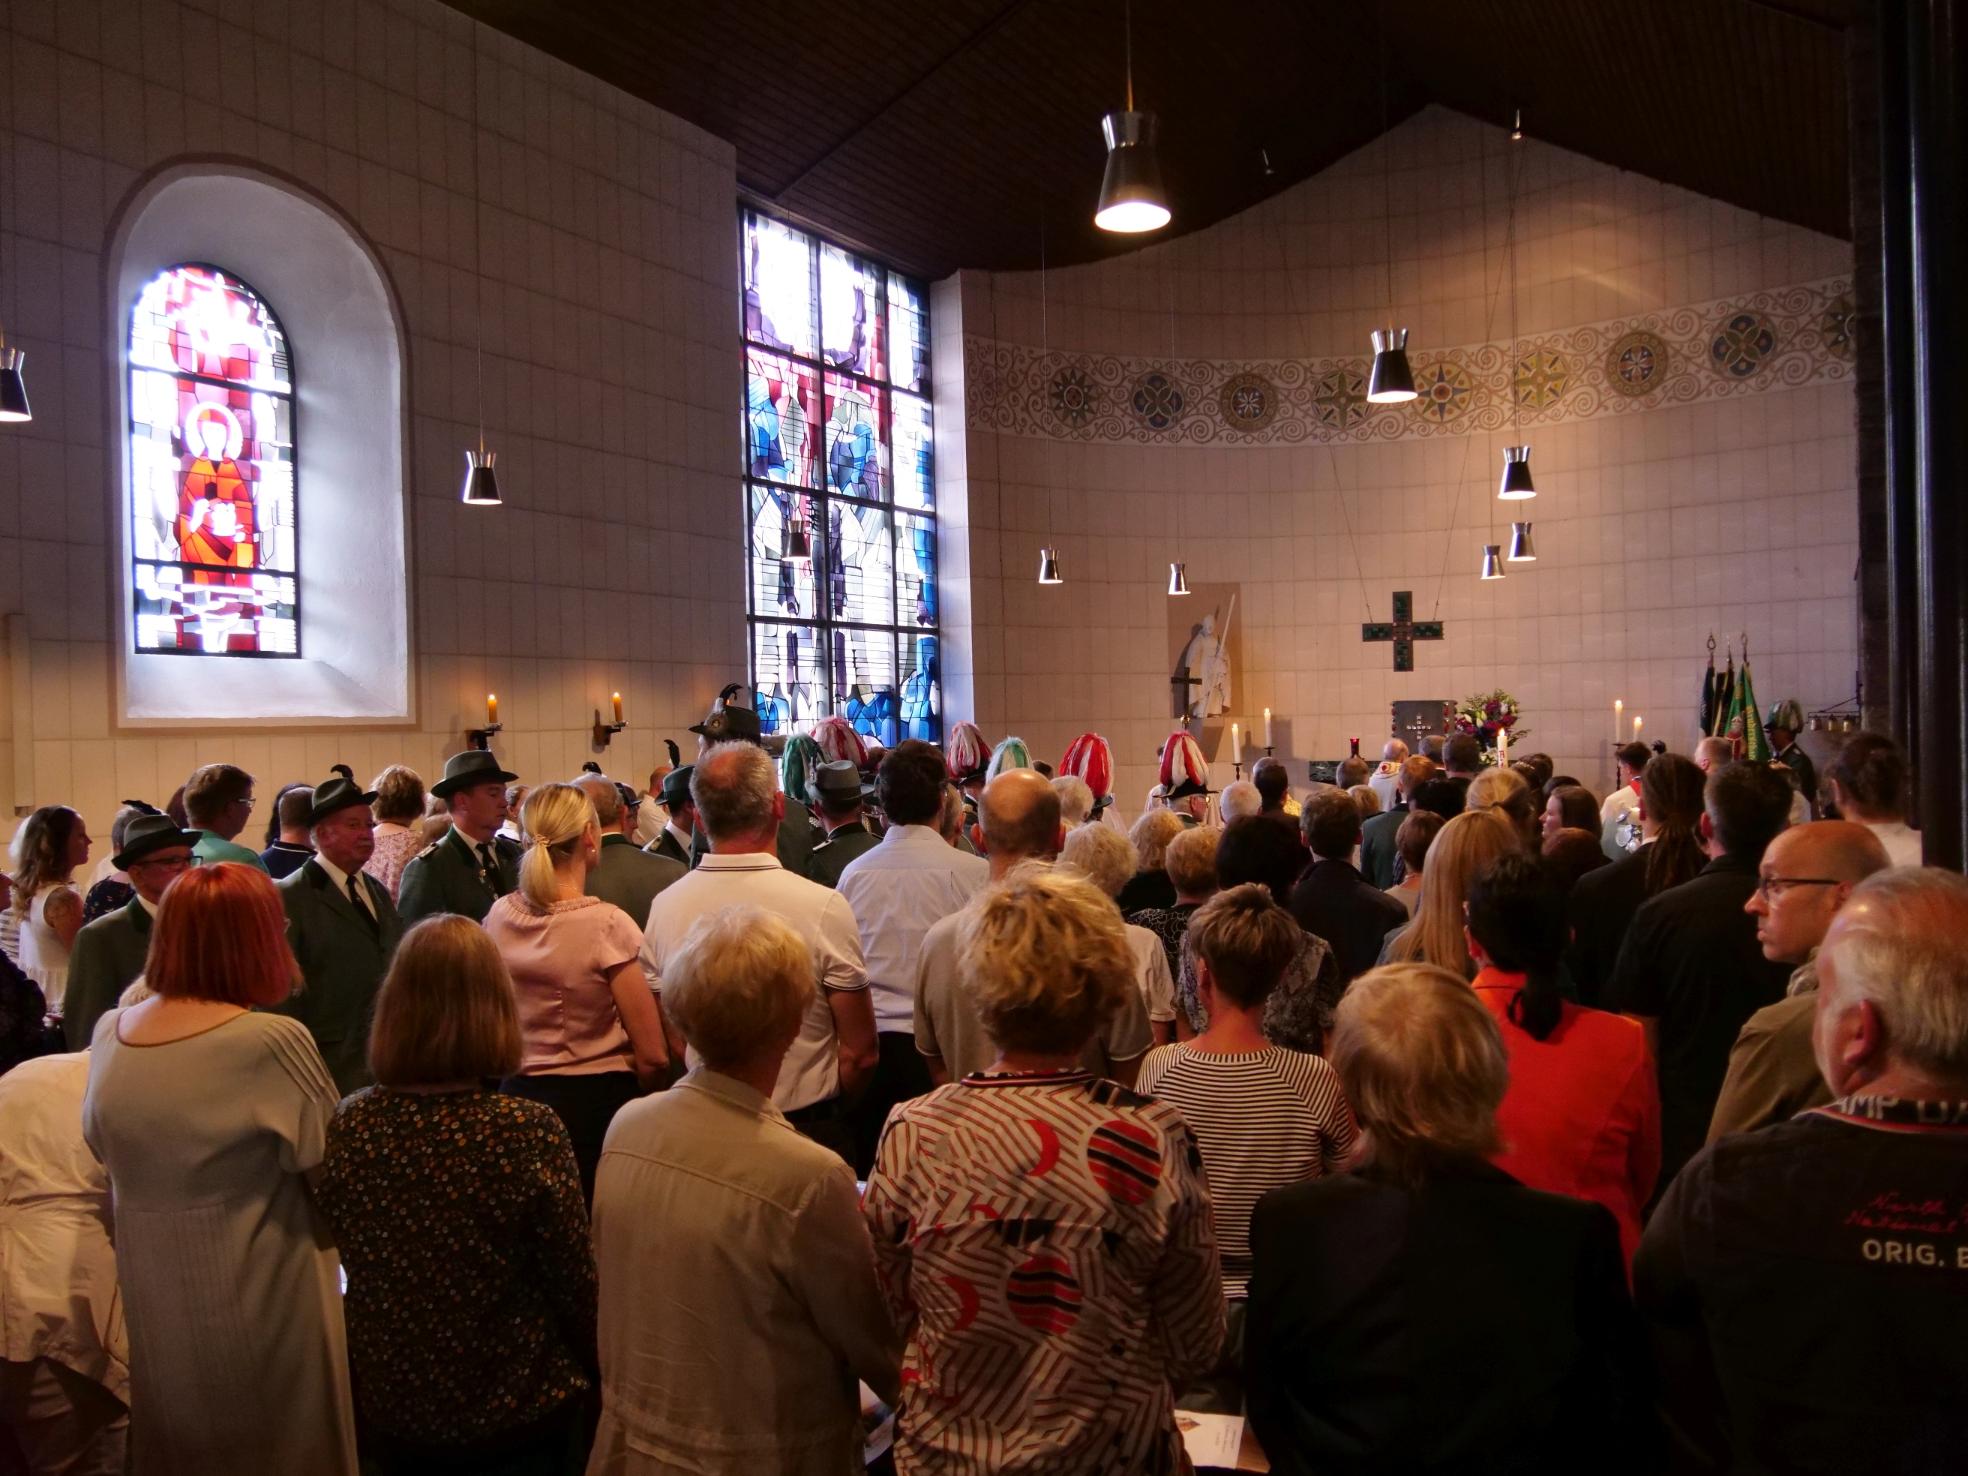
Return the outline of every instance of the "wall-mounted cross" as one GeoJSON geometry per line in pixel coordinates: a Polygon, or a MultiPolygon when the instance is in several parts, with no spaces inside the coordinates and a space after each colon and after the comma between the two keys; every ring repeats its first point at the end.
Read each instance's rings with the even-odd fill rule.
{"type": "Polygon", "coordinates": [[[1362,640],[1367,642],[1388,641],[1393,642],[1393,670],[1401,672],[1414,670],[1413,642],[1417,640],[1440,640],[1445,636],[1441,621],[1413,621],[1412,616],[1412,593],[1407,591],[1393,592],[1393,620],[1389,623],[1363,623],[1362,640]]]}

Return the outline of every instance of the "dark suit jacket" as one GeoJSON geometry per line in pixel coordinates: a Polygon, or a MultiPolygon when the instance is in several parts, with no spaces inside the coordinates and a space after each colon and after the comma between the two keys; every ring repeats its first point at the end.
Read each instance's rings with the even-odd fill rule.
{"type": "Polygon", "coordinates": [[[879,839],[864,824],[856,822],[844,826],[830,833],[827,839],[815,846],[809,862],[809,879],[829,887],[837,887],[841,875],[849,863],[879,844],[879,839]]]}
{"type": "Polygon", "coordinates": [[[496,892],[485,883],[473,846],[454,828],[406,863],[401,880],[397,907],[405,927],[434,914],[455,913],[482,922],[497,897],[517,888],[519,847],[501,837],[492,842],[498,866],[499,884],[496,892]]]}
{"type": "Polygon", "coordinates": [[[600,863],[588,873],[585,893],[615,905],[628,914],[638,927],[646,927],[654,896],[687,873],[687,866],[669,857],[639,849],[628,836],[614,834],[602,836],[600,863]]]}
{"type": "Polygon", "coordinates": [[[1370,817],[1362,825],[1361,873],[1372,885],[1384,891],[1396,882],[1395,870],[1398,854],[1395,843],[1396,833],[1411,811],[1404,805],[1370,817]]]}
{"type": "Polygon", "coordinates": [[[1632,1306],[1615,1221],[1604,1206],[1531,1190],[1485,1162],[1473,1160],[1440,1169],[1419,1189],[1361,1172],[1318,1179],[1274,1191],[1260,1201],[1252,1220],[1253,1267],[1246,1338],[1249,1416],[1276,1472],[1288,1476],[1382,1473],[1620,1472],[1651,1470],[1657,1445],[1644,1340],[1632,1306]]]}
{"type": "Polygon", "coordinates": [[[1332,950],[1340,978],[1340,989],[1374,966],[1390,930],[1406,925],[1410,915],[1400,902],[1366,882],[1350,861],[1320,858],[1307,869],[1290,893],[1289,908],[1303,929],[1323,939],[1332,950]]]}
{"type": "Polygon", "coordinates": [[[1636,913],[1647,898],[1645,890],[1646,847],[1586,874],[1577,881],[1567,906],[1573,940],[1565,960],[1578,993],[1579,1004],[1599,1008],[1612,977],[1622,943],[1636,913]]]}
{"type": "Polygon", "coordinates": [[[675,861],[687,870],[694,864],[691,852],[680,845],[666,825],[656,839],[643,848],[645,853],[675,861]]]}
{"type": "Polygon", "coordinates": [[[135,896],[124,906],[81,928],[74,941],[63,999],[63,1034],[69,1051],[88,1050],[98,1018],[115,1006],[123,990],[144,970],[153,922],[140,901],[135,896]]]}
{"type": "Polygon", "coordinates": [[[404,928],[385,887],[363,872],[357,882],[375,908],[376,927],[364,921],[349,898],[312,859],[278,884],[287,915],[289,940],[302,969],[305,986],[273,1011],[292,1016],[307,1026],[343,1095],[374,1082],[365,1057],[374,1001],[404,928]]]}
{"type": "Polygon", "coordinates": [[[1704,1142],[1725,1075],[1730,1052],[1744,1024],[1754,1012],[1783,998],[1792,966],[1765,960],[1755,936],[1755,919],[1742,910],[1759,880],[1755,860],[1726,855],[1713,860],[1694,879],[1651,898],[1639,908],[1625,937],[1606,997],[1606,1008],[1657,1020],[1656,1056],[1661,1092],[1663,1153],[1659,1182],[1663,1189],[1704,1142]]]}

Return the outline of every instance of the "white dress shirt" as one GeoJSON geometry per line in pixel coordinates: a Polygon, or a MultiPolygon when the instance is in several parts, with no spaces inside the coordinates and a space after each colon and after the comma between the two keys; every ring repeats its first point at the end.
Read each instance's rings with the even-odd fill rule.
{"type": "MultiPolygon", "coordinates": [[[[826,993],[867,989],[866,970],[853,912],[838,892],[788,872],[772,854],[706,854],[696,869],[658,893],[652,905],[639,958],[649,985],[660,997],[663,969],[698,919],[732,906],[753,905],[784,918],[812,949],[818,989],[781,1069],[771,1100],[786,1113],[835,1097],[839,1093],[838,1040],[826,993]]],[[[693,1050],[686,1059],[693,1068],[700,1063],[693,1050]]]]}
{"type": "Polygon", "coordinates": [[[858,929],[879,1032],[914,1034],[914,988],[922,940],[933,924],[960,909],[989,882],[989,862],[950,847],[934,829],[919,824],[890,827],[879,843],[845,866],[835,890],[850,904],[858,929]]]}
{"type": "Polygon", "coordinates": [[[1126,924],[1127,941],[1134,956],[1136,981],[1143,994],[1149,1019],[1153,1022],[1173,1022],[1176,1016],[1174,983],[1167,960],[1167,951],[1158,935],[1136,924],[1126,924]]]}
{"type": "MultiPolygon", "coordinates": [[[[317,850],[310,858],[326,875],[337,891],[346,899],[350,896],[349,874],[343,871],[317,850]]],[[[356,891],[361,907],[373,919],[377,917],[375,906],[367,888],[358,884],[356,891]]]]}
{"type": "Polygon", "coordinates": [[[1923,864],[1923,853],[1920,833],[1901,820],[1885,822],[1863,822],[1883,844],[1893,867],[1917,867],[1923,864]]]}
{"type": "MultiPolygon", "coordinates": [[[[655,841],[663,831],[670,818],[667,809],[655,796],[645,793],[640,799],[637,808],[635,825],[632,838],[637,846],[646,846],[655,841]]],[[[688,849],[688,836],[684,844],[688,849]]]]}

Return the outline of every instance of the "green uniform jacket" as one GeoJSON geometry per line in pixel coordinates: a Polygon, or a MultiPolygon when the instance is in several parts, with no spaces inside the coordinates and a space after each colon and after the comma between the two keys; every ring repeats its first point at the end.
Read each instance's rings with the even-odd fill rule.
{"type": "MultiPolygon", "coordinates": [[[[784,869],[802,877],[809,877],[811,854],[820,837],[817,823],[806,805],[787,796],[785,802],[785,812],[779,827],[776,850],[777,858],[784,869]]],[[[709,850],[707,835],[700,829],[694,834],[691,862],[693,869],[709,850]]]]}
{"type": "Polygon", "coordinates": [[[127,905],[84,926],[75,937],[63,1000],[63,1027],[66,1044],[71,1051],[88,1050],[97,1020],[115,1005],[124,989],[144,970],[153,921],[140,900],[133,896],[127,905]]]}
{"type": "Polygon", "coordinates": [[[666,826],[656,839],[643,848],[646,854],[672,860],[688,870],[695,864],[695,857],[676,841],[675,835],[666,826]]]}
{"type": "Polygon", "coordinates": [[[646,928],[652,902],[658,893],[687,874],[686,866],[668,857],[639,849],[629,837],[616,833],[602,836],[600,863],[589,872],[585,888],[586,894],[613,904],[629,915],[639,928],[646,928]]]}
{"type": "Polygon", "coordinates": [[[842,873],[850,862],[879,845],[879,840],[863,823],[854,822],[835,831],[825,840],[815,846],[810,857],[808,879],[835,889],[842,873]]]}
{"type": "Polygon", "coordinates": [[[405,928],[426,917],[446,913],[463,915],[482,922],[496,898],[517,888],[519,847],[501,836],[491,842],[498,865],[499,883],[496,892],[486,882],[471,844],[454,828],[415,857],[405,866],[400,884],[397,908],[405,928]]]}
{"type": "Polygon", "coordinates": [[[312,859],[277,885],[288,917],[288,936],[304,975],[304,987],[273,1011],[294,1017],[309,1028],[340,1092],[345,1095],[373,1082],[366,1054],[375,997],[403,932],[403,925],[384,887],[364,873],[357,880],[375,910],[375,928],[362,918],[351,900],[312,859]]]}

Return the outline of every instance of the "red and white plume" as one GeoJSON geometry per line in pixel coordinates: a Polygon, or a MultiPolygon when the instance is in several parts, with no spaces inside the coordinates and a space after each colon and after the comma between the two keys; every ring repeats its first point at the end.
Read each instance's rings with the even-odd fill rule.
{"type": "Polygon", "coordinates": [[[990,761],[991,749],[974,723],[960,720],[951,727],[945,748],[946,768],[952,780],[958,782],[982,774],[990,761]]]}
{"type": "Polygon", "coordinates": [[[1100,734],[1088,732],[1078,736],[1068,747],[1059,766],[1059,773],[1080,777],[1088,786],[1096,800],[1111,797],[1113,791],[1114,767],[1111,746],[1100,734]]]}
{"type": "Polygon", "coordinates": [[[830,762],[845,760],[854,764],[857,770],[865,769],[867,762],[866,744],[846,718],[835,715],[822,718],[813,727],[812,736],[824,759],[830,762]]]}
{"type": "Polygon", "coordinates": [[[1211,770],[1197,740],[1188,732],[1179,730],[1171,735],[1163,749],[1159,777],[1166,797],[1173,798],[1208,791],[1211,770]]]}

